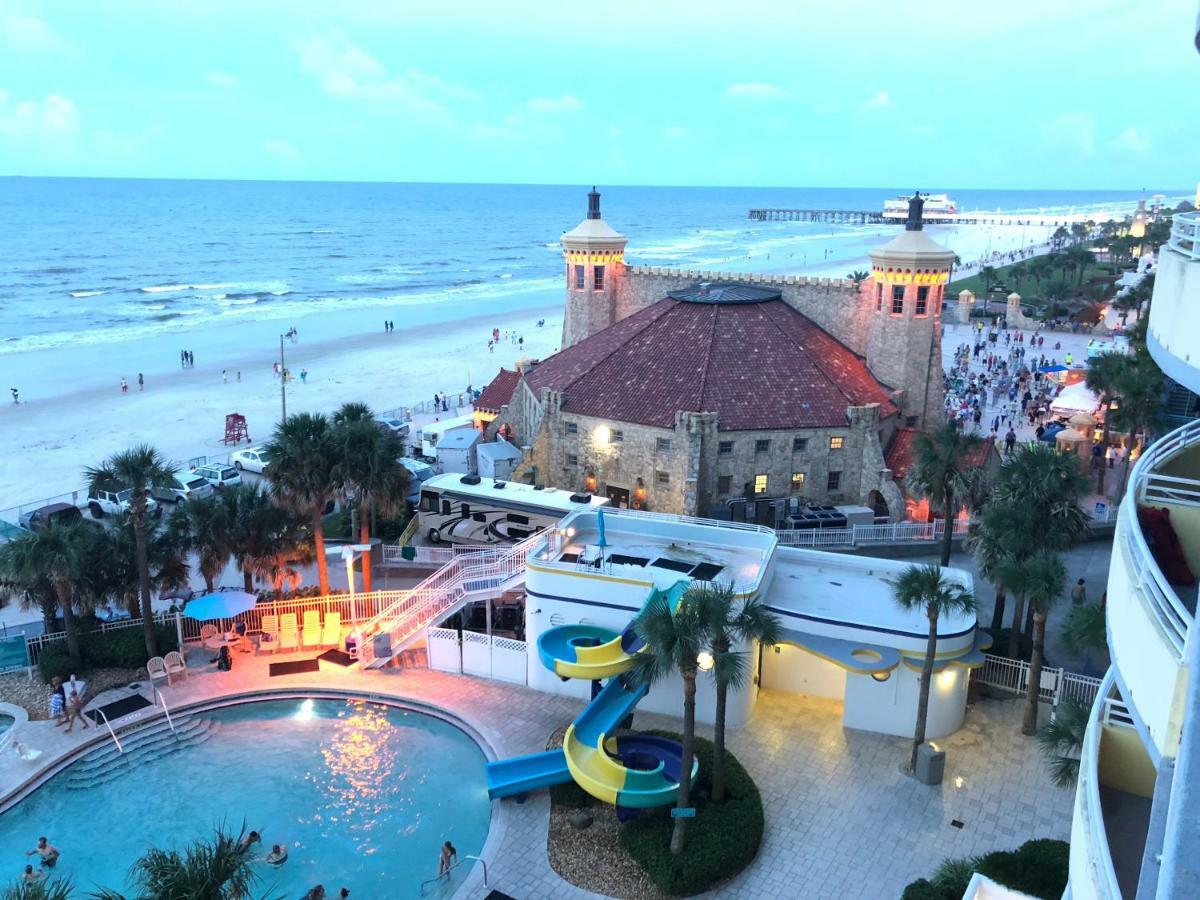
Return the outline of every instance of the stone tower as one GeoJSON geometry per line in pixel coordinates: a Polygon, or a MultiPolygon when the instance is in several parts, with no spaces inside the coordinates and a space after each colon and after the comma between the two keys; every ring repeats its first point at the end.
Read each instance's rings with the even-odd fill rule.
{"type": "Polygon", "coordinates": [[[867,366],[879,380],[902,393],[898,399],[904,424],[923,429],[935,429],[942,421],[941,317],[943,294],[954,260],[954,253],[923,233],[922,213],[923,201],[916,193],[909,203],[909,213],[904,232],[882,247],[871,252],[872,275],[868,296],[867,366]]]}
{"type": "Polygon", "coordinates": [[[561,349],[565,349],[613,324],[615,320],[617,282],[621,275],[626,238],[612,229],[600,216],[600,195],[594,187],[588,195],[587,217],[575,228],[563,234],[562,241],[566,271],[566,304],[561,349]]]}

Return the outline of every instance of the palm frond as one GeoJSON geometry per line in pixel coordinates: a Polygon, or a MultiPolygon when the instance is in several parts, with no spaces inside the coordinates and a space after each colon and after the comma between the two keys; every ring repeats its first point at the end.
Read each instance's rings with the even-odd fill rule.
{"type": "Polygon", "coordinates": [[[1090,713],[1090,707],[1077,701],[1064,701],[1056,708],[1053,720],[1041,726],[1037,734],[1037,740],[1048,765],[1053,783],[1060,788],[1069,788],[1074,785],[1078,776],[1080,757],[1090,713]]]}
{"type": "Polygon", "coordinates": [[[1083,657],[1089,653],[1107,650],[1106,618],[1104,609],[1097,603],[1087,603],[1072,609],[1059,633],[1065,648],[1073,657],[1083,657]]]}

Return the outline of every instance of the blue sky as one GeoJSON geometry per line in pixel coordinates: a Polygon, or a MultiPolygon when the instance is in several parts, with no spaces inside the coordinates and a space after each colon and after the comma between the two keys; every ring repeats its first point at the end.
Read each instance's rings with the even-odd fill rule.
{"type": "Polygon", "coordinates": [[[727,2],[484,2],[205,0],[198,2],[0,0],[0,174],[630,184],[856,186],[928,183],[977,188],[1188,188],[1200,175],[1199,56],[1192,45],[1197,0],[1018,0],[982,4],[967,0],[727,2]]]}

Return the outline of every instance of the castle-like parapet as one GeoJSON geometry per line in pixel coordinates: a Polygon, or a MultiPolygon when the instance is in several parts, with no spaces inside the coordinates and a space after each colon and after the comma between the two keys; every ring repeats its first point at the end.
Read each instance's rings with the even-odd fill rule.
{"type": "Polygon", "coordinates": [[[817,286],[841,289],[855,289],[855,284],[851,279],[820,277],[811,277],[791,274],[771,273],[735,273],[720,271],[627,264],[623,270],[626,277],[658,277],[687,279],[692,282],[705,281],[731,281],[740,283],[779,286],[787,285],[806,286],[817,286]]]}

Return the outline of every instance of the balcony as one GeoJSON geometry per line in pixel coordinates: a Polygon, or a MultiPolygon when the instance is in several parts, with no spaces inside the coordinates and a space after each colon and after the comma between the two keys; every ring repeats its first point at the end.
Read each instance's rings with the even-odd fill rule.
{"type": "Polygon", "coordinates": [[[1153,300],[1151,307],[1148,342],[1151,353],[1166,374],[1195,393],[1200,393],[1200,212],[1174,215],[1171,236],[1159,255],[1153,300]]]}
{"type": "Polygon", "coordinates": [[[1093,705],[1081,753],[1070,849],[1070,895],[1073,900],[1096,898],[1126,898],[1130,900],[1136,895],[1151,818],[1151,809],[1157,773],[1134,727],[1132,716],[1120,697],[1111,669],[1093,705]]]}

